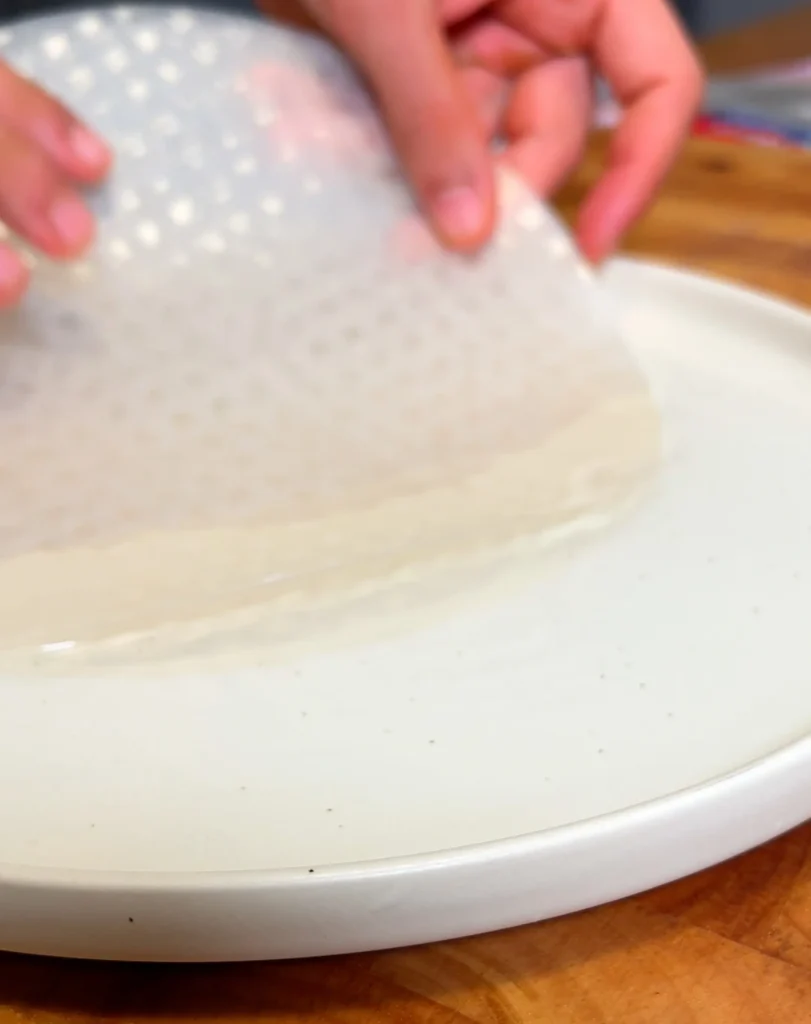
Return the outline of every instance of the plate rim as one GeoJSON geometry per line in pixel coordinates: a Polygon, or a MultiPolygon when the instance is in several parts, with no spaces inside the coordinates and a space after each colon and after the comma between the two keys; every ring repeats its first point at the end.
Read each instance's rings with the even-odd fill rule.
{"type": "MultiPolygon", "coordinates": [[[[287,889],[303,882],[311,883],[316,879],[333,885],[372,877],[383,878],[417,870],[435,872],[484,863],[503,862],[545,854],[555,847],[564,848],[578,845],[582,838],[599,833],[605,839],[613,832],[622,832],[649,819],[674,817],[707,798],[723,803],[736,795],[736,790],[768,781],[769,775],[780,775],[807,764],[811,780],[811,736],[811,731],[800,738],[737,768],[692,786],[621,809],[563,825],[510,837],[425,853],[308,867],[175,872],[107,871],[92,869],[54,869],[0,862],[0,886],[22,884],[44,887],[80,887],[85,890],[155,893],[163,892],[232,890],[236,888],[287,889]]],[[[811,815],[811,789],[808,798],[808,813],[802,816],[801,822],[811,815]]],[[[785,831],[797,825],[787,824],[785,831]]]]}

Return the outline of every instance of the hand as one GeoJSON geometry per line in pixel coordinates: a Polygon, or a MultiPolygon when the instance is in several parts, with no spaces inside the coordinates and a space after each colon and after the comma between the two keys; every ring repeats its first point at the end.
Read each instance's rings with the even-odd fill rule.
{"type": "Polygon", "coordinates": [[[543,196],[549,195],[575,167],[581,155],[590,126],[592,101],[591,76],[596,69],[608,80],[625,112],[612,144],[606,170],[581,210],[577,231],[582,251],[595,262],[606,257],[652,198],[678,152],[701,97],[702,75],[695,55],[664,0],[311,0],[304,3],[327,31],[352,55],[372,86],[418,196],[437,233],[452,249],[476,249],[488,239],[494,227],[493,163],[488,146],[495,135],[506,139],[503,157],[543,196]]]}
{"type": "MultiPolygon", "coordinates": [[[[0,62],[0,219],[13,232],[53,259],[69,259],[79,256],[92,242],[94,231],[93,218],[80,197],[80,186],[98,183],[105,175],[111,162],[110,152],[102,142],[58,103],[36,86],[18,75],[7,65],[0,62]]],[[[0,308],[10,307],[20,299],[28,284],[29,270],[21,256],[9,245],[0,243],[0,308]]]]}

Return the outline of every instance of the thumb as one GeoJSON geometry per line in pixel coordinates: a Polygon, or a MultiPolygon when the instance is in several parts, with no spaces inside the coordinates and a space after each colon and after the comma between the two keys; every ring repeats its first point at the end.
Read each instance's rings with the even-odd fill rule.
{"type": "Polygon", "coordinates": [[[493,169],[484,129],[452,57],[431,0],[309,0],[311,10],[337,42],[346,49],[370,83],[418,199],[440,239],[452,249],[467,250],[479,248],[492,234],[495,216],[493,169]]]}

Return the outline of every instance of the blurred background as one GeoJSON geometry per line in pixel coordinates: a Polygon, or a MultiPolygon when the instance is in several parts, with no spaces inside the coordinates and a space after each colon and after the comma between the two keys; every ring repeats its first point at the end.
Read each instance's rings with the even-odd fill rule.
{"type": "MultiPolygon", "coordinates": [[[[687,26],[695,36],[702,37],[737,28],[766,17],[802,7],[811,8],[811,0],[671,0],[687,26]]],[[[83,6],[90,6],[116,0],[0,0],[0,19],[24,16],[35,12],[55,8],[60,9],[83,6]]],[[[252,0],[194,0],[214,7],[250,9],[254,6],[252,0]]],[[[807,48],[811,54],[811,39],[807,48]]]]}
{"type": "MultiPolygon", "coordinates": [[[[738,27],[748,22],[752,22],[772,14],[784,12],[796,8],[811,6],[807,1],[803,2],[796,0],[676,0],[676,4],[685,22],[694,33],[699,36],[711,34],[738,27]]],[[[811,52],[811,40],[809,40],[808,52],[811,52]]]]}
{"type": "MultiPolygon", "coordinates": [[[[698,44],[710,76],[700,113],[693,126],[693,133],[720,140],[811,150],[811,0],[669,0],[698,44]]],[[[215,9],[269,14],[290,18],[298,8],[298,0],[0,0],[0,22],[52,11],[91,6],[142,2],[175,5],[211,6],[215,9]]],[[[595,124],[602,128],[612,128],[623,115],[604,82],[598,80],[595,124]]]]}

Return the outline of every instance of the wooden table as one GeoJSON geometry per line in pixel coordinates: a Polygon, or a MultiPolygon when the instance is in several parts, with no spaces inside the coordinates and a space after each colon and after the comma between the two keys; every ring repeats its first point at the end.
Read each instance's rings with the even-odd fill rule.
{"type": "MultiPolygon", "coordinates": [[[[310,963],[231,966],[174,967],[79,964],[0,955],[0,1024],[77,1024],[85,1022],[239,1021],[449,1024],[807,1024],[811,1019],[811,829],[810,825],[729,864],[655,892],[577,916],[505,933],[420,949],[310,963]]],[[[811,306],[811,157],[697,142],[688,147],[657,206],[629,240],[629,249],[754,284],[811,306]]],[[[810,9],[763,29],[709,44],[706,51],[716,66],[740,66],[747,61],[811,53],[810,9]]],[[[582,174],[561,199],[564,210],[571,210],[600,160],[599,142],[590,154],[582,174]]]]}
{"type": "Polygon", "coordinates": [[[701,46],[709,70],[717,72],[732,72],[759,64],[795,60],[811,56],[811,4],[797,0],[797,8],[787,13],[708,40],[701,46]]]}

